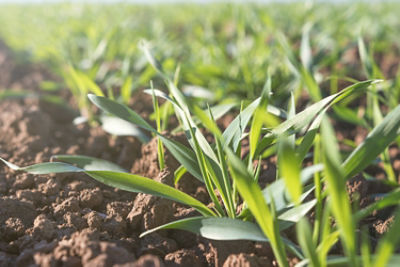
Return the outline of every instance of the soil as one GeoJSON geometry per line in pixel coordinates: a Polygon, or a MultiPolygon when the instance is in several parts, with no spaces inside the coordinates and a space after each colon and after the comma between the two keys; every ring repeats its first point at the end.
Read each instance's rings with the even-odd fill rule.
{"type": "MultiPolygon", "coordinates": [[[[34,175],[11,171],[5,167],[0,167],[0,266],[194,266],[277,266],[268,244],[248,241],[232,242],[211,241],[187,232],[176,230],[162,231],[139,238],[141,232],[173,220],[196,215],[193,209],[152,196],[126,192],[103,185],[82,174],[34,175]]],[[[107,134],[99,127],[90,127],[85,124],[75,125],[71,122],[77,114],[62,106],[50,105],[39,98],[27,98],[0,100],[0,156],[20,166],[49,161],[53,154],[81,154],[109,160],[133,172],[173,186],[173,172],[178,164],[167,152],[166,159],[168,169],[161,172],[158,168],[155,139],[144,145],[132,137],[114,137],[107,134]]],[[[58,79],[40,65],[19,64],[4,44],[0,43],[0,88],[24,89],[38,92],[40,81],[58,79]]],[[[386,192],[391,188],[375,185],[361,177],[357,177],[349,182],[349,192],[354,196],[357,192],[359,197],[355,198],[362,206],[372,202],[370,195],[386,192]]],[[[372,238],[377,238],[385,232],[392,219],[390,209],[367,219],[372,238]]],[[[188,175],[176,186],[205,203],[209,202],[204,186],[188,175]]],[[[151,109],[151,99],[143,95],[136,95],[132,106],[142,115],[148,116],[151,109]]],[[[260,181],[265,184],[274,180],[276,159],[272,158],[264,162],[260,181]]],[[[293,266],[298,260],[292,257],[290,261],[293,266]]],[[[226,120],[232,120],[229,114],[226,120]]],[[[227,124],[224,119],[220,124],[227,124]]]]}
{"type": "MultiPolygon", "coordinates": [[[[208,240],[187,232],[175,230],[157,232],[140,239],[139,234],[143,231],[176,219],[197,215],[193,209],[152,196],[126,192],[103,185],[82,174],[35,175],[11,171],[3,165],[0,169],[0,266],[220,266],[235,266],[239,263],[244,266],[273,266],[274,262],[268,245],[255,242],[217,242],[208,240]]],[[[49,105],[40,98],[8,99],[0,102],[0,156],[20,166],[49,161],[52,155],[61,154],[81,154],[110,160],[133,172],[173,186],[173,177],[169,169],[160,172],[158,168],[155,139],[144,146],[134,137],[113,137],[106,133],[99,127],[90,127],[85,124],[75,125],[71,122],[77,114],[61,106],[49,105]]],[[[0,89],[29,90],[40,93],[40,83],[44,80],[58,80],[41,66],[16,62],[11,52],[4,44],[0,42],[0,89]]],[[[206,203],[209,199],[203,186],[193,177],[188,176],[182,179],[178,187],[206,203]]],[[[144,95],[135,95],[132,105],[139,114],[147,116],[151,110],[151,98],[144,95]]],[[[170,170],[174,171],[178,164],[166,153],[166,163],[170,170]]]]}

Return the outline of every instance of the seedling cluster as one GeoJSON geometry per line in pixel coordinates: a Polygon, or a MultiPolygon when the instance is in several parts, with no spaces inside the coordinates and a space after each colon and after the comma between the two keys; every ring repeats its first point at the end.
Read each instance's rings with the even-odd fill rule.
{"type": "MultiPolygon", "coordinates": [[[[103,128],[116,135],[127,131],[145,143],[151,138],[157,138],[158,159],[160,171],[167,167],[164,159],[166,151],[179,162],[180,167],[174,171],[175,184],[191,175],[204,184],[211,203],[207,205],[174,187],[126,171],[112,162],[80,155],[54,155],[55,161],[20,167],[2,159],[11,169],[37,174],[81,172],[107,185],[128,191],[149,194],[171,200],[193,208],[198,212],[198,216],[174,221],[144,232],[141,236],[163,229],[183,229],[213,240],[247,240],[269,242],[279,266],[289,266],[288,253],[300,259],[298,266],[387,266],[400,261],[400,257],[394,253],[400,237],[400,222],[397,218],[400,211],[395,211],[395,220],[386,234],[380,239],[376,249],[372,250],[363,228],[359,231],[360,222],[375,211],[398,205],[400,193],[395,172],[392,167],[388,147],[399,145],[400,111],[397,80],[386,80],[374,59],[373,48],[374,41],[365,42],[361,35],[353,36],[354,48],[359,54],[365,80],[360,82],[345,76],[337,66],[343,47],[332,41],[334,34],[329,26],[340,22],[347,26],[342,17],[335,17],[336,21],[326,21],[325,14],[331,18],[341,10],[341,6],[320,6],[303,8],[294,3],[291,12],[297,7],[302,15],[311,15],[300,31],[299,49],[292,48],[290,30],[279,26],[278,12],[262,12],[251,6],[230,5],[217,12],[207,6],[202,8],[209,11],[202,14],[211,19],[210,26],[197,15],[191,20],[183,14],[194,7],[159,10],[160,21],[148,22],[137,30],[144,37],[151,30],[152,41],[141,40],[133,41],[126,33],[136,22],[126,21],[119,15],[113,29],[106,31],[92,21],[93,15],[47,46],[40,42],[34,43],[36,57],[43,61],[57,55],[51,63],[63,78],[64,83],[74,96],[83,117],[93,125],[101,124],[103,128]],[[386,183],[394,189],[363,209],[352,206],[346,190],[346,182],[360,173],[370,179],[375,179],[367,170],[378,162],[382,168],[386,183]],[[129,106],[134,91],[145,86],[144,92],[152,97],[154,127],[129,106]],[[369,133],[361,143],[356,144],[351,140],[338,140],[333,123],[344,120],[348,124],[366,128],[369,133]],[[276,176],[273,182],[261,187],[259,182],[263,161],[276,156],[276,176]],[[190,27],[184,25],[177,42],[163,31],[177,25],[180,18],[191,25],[194,33],[187,32],[190,27]],[[216,121],[228,113],[236,115],[224,130],[216,121]],[[182,143],[174,140],[166,131],[183,134],[188,142],[182,143]],[[284,231],[292,227],[296,228],[297,240],[289,239],[284,231]],[[172,130],[167,123],[174,115],[179,125],[172,130]],[[218,19],[216,14],[223,11],[233,15],[234,21],[229,22],[230,15],[218,19]],[[343,252],[337,255],[330,251],[340,242],[343,252]],[[164,20],[172,11],[176,16],[170,25],[164,20]],[[179,62],[179,49],[188,50],[188,54],[179,62]],[[333,70],[329,77],[322,75],[322,68],[333,70]],[[362,98],[366,103],[354,108],[351,103],[361,103],[362,98]],[[343,79],[348,83],[347,87],[338,85],[343,79]],[[64,47],[61,54],[56,53],[58,46],[64,47]],[[272,43],[265,38],[270,36],[276,39],[272,43]],[[196,20],[203,21],[204,25],[196,24],[196,20]],[[305,93],[308,100],[300,100],[305,93]],[[326,31],[313,30],[323,27],[326,31]],[[72,35],[70,42],[64,41],[72,35]],[[222,30],[213,29],[219,25],[222,30]]],[[[0,33],[18,47],[24,46],[23,38],[10,37],[5,28],[0,33]]],[[[55,21],[54,27],[70,30],[71,25],[65,25],[50,14],[44,22],[55,21]]],[[[86,11],[95,13],[96,7],[84,7],[86,11]]],[[[297,22],[305,19],[294,17],[286,20],[297,22]]],[[[155,12],[152,8],[141,7],[147,13],[155,12]]],[[[365,7],[357,6],[357,13],[365,7]]],[[[103,18],[101,25],[111,18],[103,18]]],[[[33,8],[38,14],[43,10],[33,8]]]]}

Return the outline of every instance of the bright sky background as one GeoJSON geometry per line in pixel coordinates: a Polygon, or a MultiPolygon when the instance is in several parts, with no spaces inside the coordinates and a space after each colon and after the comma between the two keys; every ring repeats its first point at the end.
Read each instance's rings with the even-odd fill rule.
{"type": "MultiPolygon", "coordinates": [[[[292,2],[305,2],[308,0],[0,0],[0,4],[9,3],[56,3],[60,2],[75,3],[114,3],[119,2],[147,4],[168,3],[201,3],[224,2],[229,2],[248,3],[253,2],[262,3],[283,2],[287,3],[292,2]]],[[[400,2],[400,0],[311,0],[317,2],[323,2],[342,3],[349,2],[347,3],[361,2],[372,3],[377,4],[381,2],[400,2]]]]}
{"type": "MultiPolygon", "coordinates": [[[[102,3],[106,2],[107,3],[120,2],[143,3],[171,3],[178,2],[185,3],[192,2],[198,3],[223,2],[239,2],[243,3],[250,2],[262,2],[266,3],[271,2],[295,2],[295,0],[224,0],[167,0],[69,0],[65,1],[59,0],[0,0],[0,3],[49,3],[66,2],[79,3],[85,2],[96,3],[102,3]]],[[[356,2],[353,0],[317,0],[317,2],[322,2],[326,1],[335,2],[356,2]]],[[[357,0],[363,2],[373,2],[377,3],[383,0],[357,0]]]]}

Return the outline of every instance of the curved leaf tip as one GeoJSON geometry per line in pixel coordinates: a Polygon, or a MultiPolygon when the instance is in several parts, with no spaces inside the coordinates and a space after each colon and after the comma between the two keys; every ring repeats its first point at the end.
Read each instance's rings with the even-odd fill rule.
{"type": "Polygon", "coordinates": [[[269,241],[257,225],[253,223],[229,218],[203,217],[191,217],[165,224],[142,233],[139,238],[162,229],[176,229],[185,230],[199,235],[212,240],[248,240],[265,242],[269,241]]]}
{"type": "Polygon", "coordinates": [[[0,158],[0,160],[10,168],[14,170],[19,170],[20,168],[20,167],[3,159],[4,158],[0,158]]]}
{"type": "Polygon", "coordinates": [[[97,97],[99,97],[97,95],[90,93],[86,95],[88,96],[87,97],[92,101],[97,97]]]}

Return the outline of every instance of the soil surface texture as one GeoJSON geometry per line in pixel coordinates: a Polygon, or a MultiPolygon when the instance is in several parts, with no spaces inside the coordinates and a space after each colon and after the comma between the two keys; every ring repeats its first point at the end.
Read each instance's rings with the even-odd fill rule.
{"type": "MultiPolygon", "coordinates": [[[[141,238],[137,237],[144,231],[176,219],[198,215],[194,210],[160,198],[147,195],[130,193],[106,186],[82,174],[33,175],[19,172],[14,172],[2,165],[0,169],[0,266],[165,266],[271,266],[275,264],[268,244],[245,241],[241,242],[218,242],[208,240],[187,232],[175,230],[162,231],[141,238]]],[[[155,140],[143,145],[134,137],[113,137],[106,133],[99,127],[90,127],[86,124],[74,125],[72,121],[77,113],[58,105],[51,105],[42,98],[28,96],[1,100],[0,106],[0,156],[20,166],[51,161],[51,155],[62,154],[76,154],[92,156],[112,161],[131,171],[173,186],[173,172],[178,166],[175,160],[167,154],[166,159],[168,169],[160,172],[158,168],[157,155],[157,144],[155,140]]],[[[11,89],[16,91],[27,90],[40,94],[40,83],[47,80],[58,80],[41,65],[16,62],[11,52],[4,44],[0,42],[0,90],[11,89]]],[[[209,200],[204,187],[194,178],[188,176],[182,179],[178,187],[207,204],[209,200]]],[[[148,115],[152,108],[151,98],[144,95],[136,95],[133,99],[133,108],[142,115],[148,115]]],[[[71,101],[66,93],[66,102],[71,101]]]]}
{"type": "MultiPolygon", "coordinates": [[[[141,232],[177,219],[197,215],[194,210],[153,196],[131,193],[112,188],[99,183],[83,174],[34,175],[12,171],[3,165],[0,168],[0,266],[155,266],[225,266],[277,266],[268,244],[248,241],[225,242],[208,240],[187,232],[176,230],[161,231],[139,238],[141,232]]],[[[39,96],[0,100],[0,156],[20,166],[50,161],[53,154],[80,154],[109,160],[133,172],[173,186],[173,172],[179,165],[167,152],[166,159],[168,168],[160,173],[157,161],[157,142],[153,140],[144,146],[134,137],[112,137],[99,127],[90,127],[86,124],[74,125],[72,121],[78,113],[57,105],[51,105],[39,96]]],[[[47,80],[58,81],[56,77],[42,66],[16,62],[11,51],[0,42],[0,89],[39,91],[40,82],[47,80]]],[[[349,192],[361,206],[366,205],[390,188],[372,184],[360,176],[349,181],[349,192]]],[[[363,222],[369,226],[371,237],[378,239],[386,230],[392,219],[390,210],[384,210],[363,222]]],[[[209,200],[204,186],[188,175],[176,186],[207,204],[209,200]]],[[[138,94],[133,99],[133,108],[143,115],[149,114],[152,106],[150,97],[138,94]]],[[[274,179],[276,158],[263,162],[260,182],[265,185],[274,179]]],[[[292,266],[299,261],[295,258],[291,258],[292,266]]],[[[392,153],[400,159],[396,148],[392,153]]],[[[62,96],[69,103],[68,94],[62,96]]],[[[397,174],[400,164],[395,165],[397,174]]],[[[287,237],[295,236],[288,231],[287,237]]]]}

